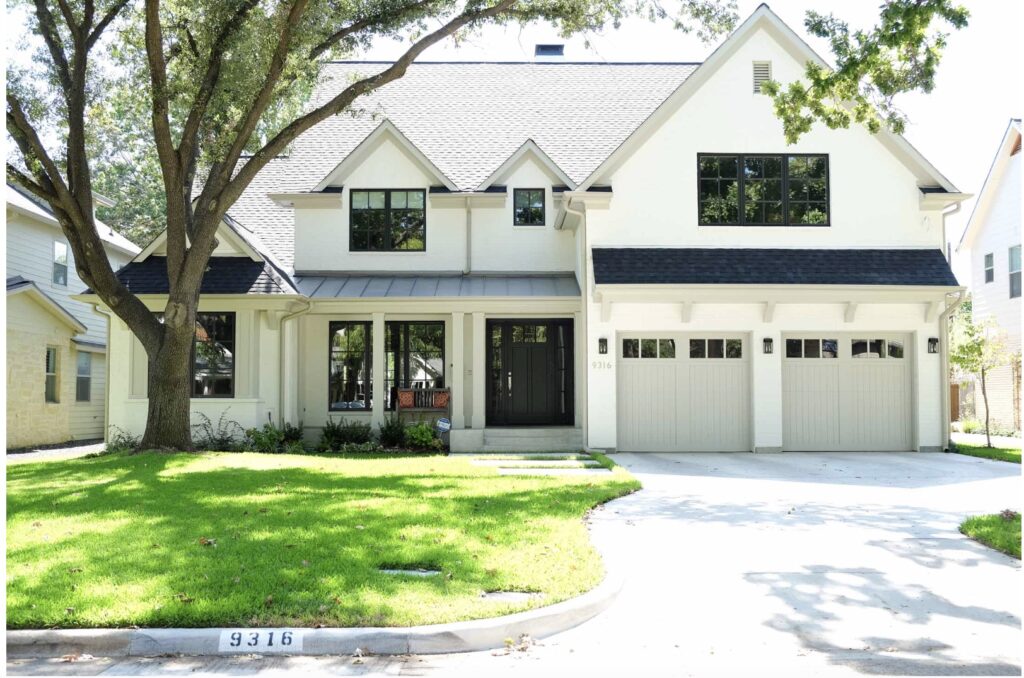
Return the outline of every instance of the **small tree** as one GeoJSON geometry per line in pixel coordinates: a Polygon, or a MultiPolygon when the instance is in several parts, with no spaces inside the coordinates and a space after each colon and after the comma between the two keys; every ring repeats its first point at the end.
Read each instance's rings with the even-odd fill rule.
{"type": "Polygon", "coordinates": [[[986,381],[988,372],[1011,362],[1005,347],[1005,333],[990,318],[975,324],[969,308],[966,312],[961,312],[954,317],[950,337],[950,362],[964,374],[978,375],[985,411],[985,418],[984,422],[987,447],[992,447],[990,429],[990,415],[986,381]]]}

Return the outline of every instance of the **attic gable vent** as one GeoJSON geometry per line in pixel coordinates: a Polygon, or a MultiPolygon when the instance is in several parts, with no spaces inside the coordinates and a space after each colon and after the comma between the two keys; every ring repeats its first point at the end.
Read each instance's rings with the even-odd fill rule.
{"type": "Polygon", "coordinates": [[[771,79],[771,61],[755,61],[753,64],[753,91],[756,95],[762,92],[762,84],[771,79]]]}

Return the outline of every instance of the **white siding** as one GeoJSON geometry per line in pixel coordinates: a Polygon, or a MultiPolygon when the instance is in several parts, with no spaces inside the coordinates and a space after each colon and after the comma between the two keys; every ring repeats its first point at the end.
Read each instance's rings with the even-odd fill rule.
{"type": "MultiPolygon", "coordinates": [[[[91,353],[92,357],[91,376],[91,396],[89,402],[80,402],[76,400],[70,404],[70,430],[73,438],[79,440],[104,438],[104,427],[106,388],[106,356],[102,353],[91,353]]],[[[77,363],[69,374],[77,378],[77,363]]]]}
{"type": "MultiPolygon", "coordinates": [[[[7,277],[20,276],[35,282],[41,290],[74,315],[87,327],[87,332],[77,337],[93,342],[106,343],[106,318],[93,311],[90,305],[69,298],[84,291],[88,287],[78,276],[70,246],[68,252],[69,259],[67,285],[63,286],[52,283],[54,242],[68,242],[58,227],[7,211],[6,253],[7,277]]],[[[130,256],[108,249],[108,256],[115,271],[129,261],[130,256]]]]}

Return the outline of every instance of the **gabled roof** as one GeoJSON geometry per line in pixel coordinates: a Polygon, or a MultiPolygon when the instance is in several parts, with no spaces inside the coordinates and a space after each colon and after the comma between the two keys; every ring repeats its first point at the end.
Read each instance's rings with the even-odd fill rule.
{"type": "Polygon", "coordinates": [[[8,297],[25,294],[61,322],[68,326],[77,333],[83,333],[87,331],[87,327],[80,322],[76,317],[38,287],[35,282],[26,279],[20,276],[14,276],[6,279],[8,297]]]}
{"type": "MultiPolygon", "coordinates": [[[[586,190],[610,170],[628,158],[658,128],[682,106],[730,57],[747,38],[763,27],[768,29],[784,48],[790,51],[797,60],[814,63],[825,68],[831,68],[812,48],[765,4],[761,4],[700,66],[692,76],[688,78],[640,125],[580,183],[579,190],[586,190]]],[[[919,185],[925,186],[938,185],[950,193],[958,193],[954,185],[901,136],[893,133],[884,127],[875,136],[918,177],[919,185]]]]}
{"type": "Polygon", "coordinates": [[[364,139],[329,173],[314,187],[313,191],[322,191],[330,185],[341,183],[350,172],[361,164],[374,149],[378,141],[388,136],[392,138],[407,152],[428,172],[450,190],[458,190],[455,184],[414,144],[388,119],[386,119],[364,139]]]}
{"type": "Polygon", "coordinates": [[[1019,149],[1022,135],[1021,128],[1021,118],[1012,118],[1009,122],[991,164],[984,183],[976,201],[966,227],[957,246],[957,252],[972,240],[983,222],[988,212],[994,194],[1004,169],[1010,158],[1014,153],[1015,148],[1019,149]]]}
{"type": "Polygon", "coordinates": [[[593,248],[595,285],[701,285],[705,284],[766,285],[881,285],[958,287],[958,283],[941,251],[937,249],[783,249],[761,248],[593,248]]]}
{"type": "Polygon", "coordinates": [[[540,164],[557,177],[565,185],[572,189],[577,185],[532,139],[528,139],[514,152],[490,175],[478,186],[476,190],[483,191],[506,178],[506,174],[518,163],[520,159],[529,154],[537,160],[540,164]]]}
{"type": "MultiPolygon", "coordinates": [[[[19,213],[59,228],[59,224],[50,207],[22,187],[8,182],[7,187],[7,208],[19,213]]],[[[140,248],[130,241],[99,220],[95,220],[96,226],[101,239],[109,246],[126,254],[133,256],[139,252],[140,248]]],[[[98,195],[94,197],[97,203],[106,206],[110,206],[110,200],[98,195]]]]}

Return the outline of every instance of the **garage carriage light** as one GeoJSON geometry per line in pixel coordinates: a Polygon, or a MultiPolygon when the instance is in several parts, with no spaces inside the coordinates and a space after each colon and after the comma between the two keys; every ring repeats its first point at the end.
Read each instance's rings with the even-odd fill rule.
{"type": "Polygon", "coordinates": [[[607,354],[608,350],[608,342],[607,338],[601,337],[598,341],[599,354],[607,354]]]}
{"type": "Polygon", "coordinates": [[[928,353],[933,354],[938,353],[938,349],[939,339],[936,337],[932,337],[928,339],[928,353]]]}
{"type": "Polygon", "coordinates": [[[763,354],[773,354],[773,339],[769,337],[765,337],[763,340],[763,354]]]}

